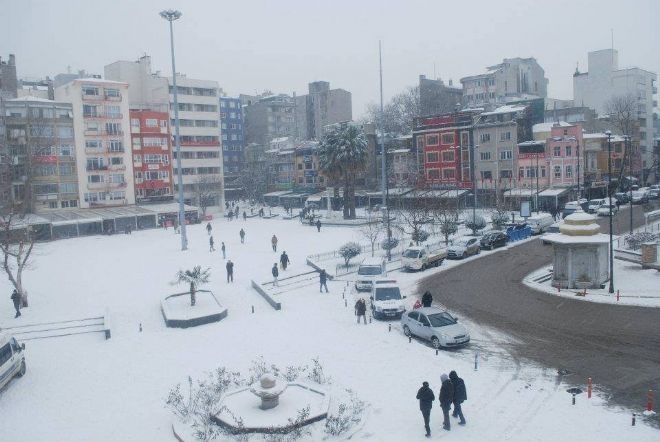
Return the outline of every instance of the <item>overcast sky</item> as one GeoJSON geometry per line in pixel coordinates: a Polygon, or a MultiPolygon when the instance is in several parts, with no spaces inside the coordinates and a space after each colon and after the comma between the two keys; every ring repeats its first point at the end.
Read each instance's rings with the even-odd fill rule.
{"type": "Polygon", "coordinates": [[[460,77],[481,73],[486,66],[498,63],[505,57],[536,57],[549,79],[549,97],[572,98],[572,75],[578,62],[582,71],[587,69],[587,51],[611,47],[611,28],[621,66],[637,66],[656,72],[660,71],[660,0],[473,0],[469,1],[411,0],[217,0],[213,1],[95,0],[0,0],[0,55],[5,59],[10,52],[17,55],[18,76],[36,77],[65,72],[69,65],[74,72],[80,69],[102,74],[104,65],[117,60],[135,60],[144,53],[151,55],[154,68],[166,74],[171,72],[167,23],[157,15],[162,8],[177,8],[184,16],[174,24],[178,71],[194,78],[217,80],[229,95],[260,92],[267,88],[277,93],[305,93],[309,81],[323,80],[352,92],[354,118],[362,114],[367,103],[378,100],[378,39],[383,41],[384,87],[386,98],[417,82],[419,73],[433,77],[435,63],[436,76],[458,83],[460,77]]]}

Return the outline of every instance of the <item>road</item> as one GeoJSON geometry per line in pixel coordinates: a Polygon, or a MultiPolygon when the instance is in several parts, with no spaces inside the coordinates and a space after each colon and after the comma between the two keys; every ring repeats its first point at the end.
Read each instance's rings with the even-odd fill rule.
{"type": "MultiPolygon", "coordinates": [[[[602,304],[551,296],[531,289],[521,282],[526,275],[552,261],[552,247],[542,245],[539,239],[468,262],[454,269],[427,277],[420,281],[419,293],[430,290],[438,302],[450,309],[477,322],[503,331],[516,338],[512,350],[517,356],[559,369],[566,369],[573,373],[566,381],[584,386],[588,377],[593,379],[594,385],[607,390],[613,403],[640,409],[646,404],[646,392],[650,389],[660,392],[660,309],[602,304]]],[[[614,232],[626,233],[629,227],[629,210],[623,210],[616,216],[614,232]]],[[[641,226],[644,221],[641,208],[636,205],[634,223],[641,226]]],[[[602,232],[608,232],[608,219],[598,220],[603,227],[602,232]]]]}

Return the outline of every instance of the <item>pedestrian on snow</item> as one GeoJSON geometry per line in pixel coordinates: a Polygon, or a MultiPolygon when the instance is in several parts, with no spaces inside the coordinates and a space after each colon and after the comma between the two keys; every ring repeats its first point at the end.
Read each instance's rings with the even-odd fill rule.
{"type": "Polygon", "coordinates": [[[21,296],[15,288],[11,296],[15,310],[16,311],[15,318],[17,318],[22,315],[21,314],[20,310],[21,304],[21,296]]]}
{"type": "Polygon", "coordinates": [[[413,307],[413,309],[418,309],[422,307],[422,304],[419,299],[417,299],[414,304],[413,307]]]}
{"type": "Polygon", "coordinates": [[[211,222],[208,222],[206,228],[208,236],[209,235],[211,235],[212,227],[210,223],[211,222]]]}
{"type": "Polygon", "coordinates": [[[424,381],[422,387],[418,391],[416,397],[419,401],[419,405],[423,416],[426,433],[426,437],[431,437],[430,422],[430,413],[432,408],[432,404],[435,399],[435,396],[432,390],[429,386],[428,382],[424,381]]]}
{"type": "Polygon", "coordinates": [[[229,203],[227,200],[225,203],[226,210],[230,209],[229,208],[229,203]]]}
{"type": "Polygon", "coordinates": [[[243,228],[242,227],[239,233],[241,241],[241,243],[244,243],[245,236],[246,234],[243,228]]]}
{"type": "Polygon", "coordinates": [[[238,221],[239,213],[240,213],[238,203],[235,208],[235,216],[238,221]]]}
{"type": "Polygon", "coordinates": [[[233,271],[234,263],[229,259],[226,264],[227,276],[227,283],[232,282],[233,284],[233,271]]]}
{"type": "Polygon", "coordinates": [[[355,311],[357,318],[357,322],[359,325],[360,321],[361,316],[362,317],[364,321],[365,326],[366,324],[366,304],[365,299],[361,298],[356,302],[355,307],[355,311]]]}
{"type": "Polygon", "coordinates": [[[209,241],[209,251],[211,252],[215,251],[214,245],[214,241],[213,236],[210,236],[209,241]]]}
{"type": "Polygon", "coordinates": [[[449,431],[450,429],[449,411],[453,402],[454,392],[453,384],[446,374],[442,374],[441,377],[442,384],[440,392],[439,397],[440,404],[443,412],[443,429],[449,431]]]}
{"type": "Polygon", "coordinates": [[[274,252],[277,252],[277,246],[278,240],[276,236],[274,234],[271,239],[272,248],[274,252]]]}
{"type": "Polygon", "coordinates": [[[290,262],[288,255],[287,256],[286,251],[283,251],[280,258],[280,263],[282,267],[282,268],[285,272],[287,268],[287,266],[290,262]]]}
{"type": "Polygon", "coordinates": [[[279,273],[277,265],[275,262],[272,268],[273,282],[274,287],[275,286],[279,286],[278,283],[278,279],[279,273]]]}
{"type": "Polygon", "coordinates": [[[317,231],[318,232],[320,232],[321,227],[321,223],[320,218],[319,221],[318,219],[316,223],[317,231]]]}
{"type": "Polygon", "coordinates": [[[222,242],[221,246],[222,256],[223,254],[223,259],[227,258],[226,257],[226,249],[225,244],[226,243],[222,242]]]}
{"type": "Polygon", "coordinates": [[[228,216],[229,220],[232,221],[233,219],[233,215],[234,215],[233,211],[229,211],[228,216]]]}
{"type": "Polygon", "coordinates": [[[426,291],[423,296],[422,299],[422,303],[423,307],[431,307],[433,299],[433,298],[430,292],[428,291],[426,291]]]}
{"type": "Polygon", "coordinates": [[[617,212],[620,209],[621,201],[617,198],[616,197],[616,202],[617,212]]]}
{"type": "Polygon", "coordinates": [[[319,278],[320,284],[320,292],[322,292],[322,290],[324,287],[327,294],[329,292],[327,286],[327,275],[325,269],[321,269],[319,278]]]}
{"type": "Polygon", "coordinates": [[[466,421],[463,415],[461,405],[467,399],[466,388],[463,379],[458,377],[456,371],[451,371],[449,375],[449,379],[450,379],[454,388],[453,402],[454,406],[452,417],[460,417],[459,425],[465,425],[466,421]]]}
{"type": "Polygon", "coordinates": [[[247,217],[246,211],[243,211],[243,220],[246,221],[247,217]]]}

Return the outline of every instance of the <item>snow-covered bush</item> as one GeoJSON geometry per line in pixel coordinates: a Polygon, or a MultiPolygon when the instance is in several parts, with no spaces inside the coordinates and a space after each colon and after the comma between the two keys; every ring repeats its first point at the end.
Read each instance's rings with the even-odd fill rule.
{"type": "Polygon", "coordinates": [[[649,232],[634,232],[636,233],[625,235],[624,240],[628,248],[632,250],[639,250],[642,244],[648,242],[654,241],[658,239],[659,235],[649,232]]]}
{"type": "Polygon", "coordinates": [[[487,224],[484,218],[476,213],[474,217],[470,216],[466,221],[464,225],[472,231],[473,235],[476,235],[478,231],[486,227],[487,224]]]}
{"type": "Polygon", "coordinates": [[[450,217],[443,217],[440,221],[440,233],[444,236],[446,246],[449,242],[449,237],[454,234],[458,231],[458,227],[457,223],[455,219],[450,217]]]}
{"type": "Polygon", "coordinates": [[[418,229],[413,232],[411,239],[418,245],[421,243],[425,242],[429,237],[429,233],[427,231],[420,229],[418,229]]]}
{"type": "Polygon", "coordinates": [[[509,222],[510,217],[508,212],[501,210],[495,210],[491,215],[491,220],[494,228],[500,230],[501,230],[506,223],[509,222]]]}
{"type": "Polygon", "coordinates": [[[269,442],[292,442],[310,434],[309,427],[303,426],[303,422],[309,418],[310,411],[310,407],[309,405],[297,411],[297,415],[296,419],[288,418],[288,424],[284,430],[274,428],[267,430],[265,434],[263,434],[263,440],[269,442]],[[283,430],[287,433],[282,434],[283,430]]]}
{"type": "Polygon", "coordinates": [[[339,255],[345,260],[345,264],[348,269],[349,262],[352,258],[359,255],[362,251],[361,247],[358,243],[354,242],[349,242],[340,247],[339,251],[339,255]]]}
{"type": "Polygon", "coordinates": [[[397,247],[399,243],[398,239],[394,237],[392,237],[388,239],[387,238],[382,241],[381,244],[381,248],[387,251],[387,250],[391,250],[397,247]]]}
{"type": "Polygon", "coordinates": [[[330,436],[337,436],[345,433],[357,424],[361,422],[363,413],[365,408],[365,403],[357,398],[354,392],[350,390],[345,390],[349,394],[348,403],[340,401],[337,406],[336,410],[329,412],[325,425],[324,432],[330,436]]]}
{"type": "Polygon", "coordinates": [[[322,385],[330,382],[330,378],[326,376],[323,370],[323,366],[319,362],[318,358],[314,358],[312,361],[312,368],[305,367],[308,373],[307,375],[308,379],[318,384],[322,385]]]}

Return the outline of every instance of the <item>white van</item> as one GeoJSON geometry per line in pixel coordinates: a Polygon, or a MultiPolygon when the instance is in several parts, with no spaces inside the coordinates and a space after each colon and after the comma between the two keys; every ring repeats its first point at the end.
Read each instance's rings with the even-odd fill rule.
{"type": "Polygon", "coordinates": [[[14,376],[22,377],[26,371],[26,366],[24,352],[25,344],[19,345],[16,339],[9,335],[0,333],[0,389],[4,387],[14,376]]]}
{"type": "Polygon", "coordinates": [[[376,278],[386,275],[386,264],[383,259],[374,257],[375,258],[367,258],[359,265],[356,278],[355,285],[356,290],[372,290],[373,282],[376,278]]]}
{"type": "Polygon", "coordinates": [[[373,319],[401,318],[406,309],[404,303],[407,296],[402,296],[399,285],[396,280],[392,280],[379,278],[374,281],[371,292],[370,301],[373,319]]]}
{"type": "Polygon", "coordinates": [[[555,223],[555,220],[551,214],[546,212],[539,212],[541,213],[534,214],[526,219],[526,223],[531,227],[532,234],[540,234],[544,232],[550,226],[555,223]]]}

